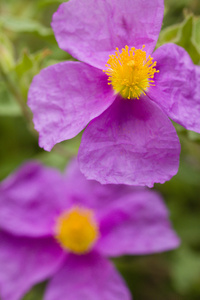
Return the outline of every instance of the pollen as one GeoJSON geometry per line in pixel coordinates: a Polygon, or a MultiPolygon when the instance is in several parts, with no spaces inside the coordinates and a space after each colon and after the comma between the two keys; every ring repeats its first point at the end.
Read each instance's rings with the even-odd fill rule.
{"type": "Polygon", "coordinates": [[[77,254],[83,254],[89,252],[97,240],[99,236],[99,230],[97,222],[95,221],[94,214],[92,210],[76,206],[67,211],[61,214],[58,218],[56,224],[56,232],[55,237],[62,247],[70,252],[77,254]]]}
{"type": "Polygon", "coordinates": [[[103,70],[108,76],[108,84],[112,86],[116,94],[120,94],[123,98],[128,99],[139,99],[141,95],[145,95],[149,87],[155,85],[153,80],[155,72],[156,73],[160,71],[155,69],[157,61],[153,62],[153,58],[149,55],[148,57],[144,50],[145,46],[142,47],[142,49],[137,49],[133,47],[129,50],[129,46],[125,46],[120,53],[119,49],[117,47],[115,54],[109,56],[106,66],[108,70],[103,70]]]}

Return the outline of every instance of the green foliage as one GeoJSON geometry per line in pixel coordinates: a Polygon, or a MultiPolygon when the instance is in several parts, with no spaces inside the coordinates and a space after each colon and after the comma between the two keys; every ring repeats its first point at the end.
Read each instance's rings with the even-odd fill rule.
{"type": "Polygon", "coordinates": [[[4,29],[9,30],[16,33],[24,33],[22,32],[31,33],[36,33],[41,36],[44,37],[48,36],[52,36],[53,34],[52,30],[49,28],[44,27],[43,25],[36,21],[29,19],[23,19],[19,17],[13,17],[3,16],[1,17],[0,18],[0,22],[1,24],[4,29]]]}
{"type": "Polygon", "coordinates": [[[199,47],[200,43],[200,18],[195,18],[194,23],[195,21],[194,34],[194,39],[199,47]]]}
{"type": "Polygon", "coordinates": [[[195,252],[183,247],[181,247],[180,251],[176,253],[176,255],[174,258],[174,262],[173,267],[172,276],[174,279],[174,283],[176,290],[180,292],[182,294],[190,293],[192,288],[193,288],[198,285],[198,289],[200,293],[199,283],[200,281],[200,258],[199,254],[196,254],[195,252]]]}
{"type": "MultiPolygon", "coordinates": [[[[55,167],[63,171],[70,158],[77,154],[81,138],[81,134],[73,140],[64,142],[58,145],[50,152],[46,152],[38,147],[38,136],[33,127],[31,114],[26,105],[28,89],[33,78],[42,68],[64,60],[73,59],[70,55],[59,49],[50,26],[51,16],[63,0],[1,0],[0,33],[0,137],[1,141],[0,154],[0,180],[4,178],[27,159],[38,159],[47,165],[55,167]]],[[[171,214],[171,219],[182,241],[182,246],[178,249],[169,253],[139,257],[125,257],[113,260],[127,282],[136,300],[195,300],[200,299],[200,236],[199,232],[200,224],[200,135],[186,130],[179,125],[175,125],[180,138],[182,148],[179,172],[173,179],[162,185],[157,184],[156,188],[165,198],[171,214]]],[[[165,14],[163,26],[157,46],[170,42],[175,43],[183,47],[187,50],[195,64],[200,64],[200,0],[165,0],[165,14]]],[[[45,284],[40,284],[27,294],[23,300],[41,300],[45,284]]]]}
{"type": "Polygon", "coordinates": [[[48,49],[44,49],[31,55],[31,54],[28,53],[28,50],[24,49],[19,60],[17,62],[12,70],[13,77],[18,80],[18,85],[24,99],[28,98],[27,97],[28,90],[33,77],[38,73],[43,66],[44,68],[44,61],[46,57],[46,56],[50,55],[50,51],[48,49]]]}
{"type": "Polygon", "coordinates": [[[176,44],[186,49],[186,50],[190,55],[194,63],[197,64],[200,62],[200,17],[195,17],[192,15],[188,15],[182,23],[174,25],[171,26],[162,31],[159,38],[158,45],[159,46],[163,44],[171,42],[176,44]]]}
{"type": "Polygon", "coordinates": [[[43,299],[43,295],[45,287],[46,286],[45,283],[42,283],[37,285],[29,292],[28,293],[23,299],[24,300],[41,300],[43,299]]]}

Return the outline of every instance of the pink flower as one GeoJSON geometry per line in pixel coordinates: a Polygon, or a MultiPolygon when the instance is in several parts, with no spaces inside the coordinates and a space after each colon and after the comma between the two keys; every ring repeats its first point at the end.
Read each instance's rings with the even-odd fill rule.
{"type": "Polygon", "coordinates": [[[78,156],[80,169],[88,179],[95,179],[102,183],[109,183],[135,185],[145,185],[152,187],[155,182],[163,183],[177,173],[179,163],[180,145],[178,137],[174,128],[168,117],[190,130],[200,132],[200,90],[199,85],[200,75],[189,56],[183,48],[173,44],[166,44],[155,51],[151,57],[160,31],[163,17],[164,5],[163,0],[146,1],[138,0],[71,0],[61,5],[53,17],[52,26],[60,48],[68,52],[81,62],[64,62],[48,67],[35,77],[30,88],[28,103],[33,112],[35,128],[40,134],[39,145],[49,151],[57,143],[74,137],[89,123],[83,134],[78,156]]]}
{"type": "Polygon", "coordinates": [[[62,176],[58,171],[45,167],[35,162],[29,162],[23,166],[14,174],[5,180],[0,186],[0,296],[2,300],[19,300],[34,284],[50,278],[44,297],[45,300],[56,300],[60,299],[75,300],[83,299],[100,300],[130,300],[131,296],[123,280],[107,257],[114,257],[124,254],[134,254],[138,255],[164,251],[172,249],[179,245],[179,240],[171,228],[166,207],[157,193],[144,188],[137,188],[120,185],[102,185],[94,181],[87,181],[78,169],[76,162],[71,163],[67,173],[62,176]]]}

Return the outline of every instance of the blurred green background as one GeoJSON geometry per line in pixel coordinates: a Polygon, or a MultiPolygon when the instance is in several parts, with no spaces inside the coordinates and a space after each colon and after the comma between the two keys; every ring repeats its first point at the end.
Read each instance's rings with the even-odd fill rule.
{"type": "MultiPolygon", "coordinates": [[[[28,88],[34,75],[38,73],[40,69],[60,61],[72,59],[70,55],[59,49],[50,26],[51,18],[62,0],[1,0],[0,5],[0,139],[0,180],[2,180],[23,162],[28,159],[39,159],[48,165],[64,169],[70,157],[77,153],[80,142],[81,135],[70,141],[64,142],[58,145],[49,153],[44,151],[38,147],[38,136],[33,127],[31,114],[26,105],[28,88]]],[[[182,241],[181,247],[177,250],[166,253],[146,256],[124,257],[114,260],[115,264],[124,277],[136,300],[200,300],[200,135],[186,130],[180,126],[175,125],[180,139],[182,148],[179,172],[171,181],[161,185],[157,184],[154,188],[161,192],[169,208],[172,222],[182,241]]],[[[195,64],[200,64],[200,0],[165,0],[165,15],[162,28],[157,47],[167,42],[172,42],[182,46],[188,51],[195,64]]],[[[45,282],[36,286],[25,296],[24,300],[41,300],[45,282]]]]}

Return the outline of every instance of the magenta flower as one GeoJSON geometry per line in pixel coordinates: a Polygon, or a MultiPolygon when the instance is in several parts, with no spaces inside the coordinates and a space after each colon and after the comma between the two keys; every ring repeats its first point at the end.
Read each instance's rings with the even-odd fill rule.
{"type": "Polygon", "coordinates": [[[83,299],[100,300],[130,300],[131,296],[123,280],[107,257],[114,257],[124,254],[146,254],[173,249],[179,245],[179,239],[171,228],[166,207],[157,193],[144,188],[137,188],[120,185],[102,185],[94,181],[87,181],[78,168],[76,162],[71,163],[67,173],[63,176],[55,170],[47,168],[35,162],[29,162],[18,171],[3,182],[0,187],[0,296],[2,300],[19,300],[34,284],[50,278],[44,297],[45,300],[56,300],[60,299],[75,300],[83,299]]]}
{"type": "Polygon", "coordinates": [[[168,117],[190,130],[200,132],[200,91],[199,87],[200,75],[186,51],[182,48],[173,44],[166,44],[155,51],[151,57],[152,52],[156,44],[162,22],[164,6],[163,0],[146,1],[136,0],[71,0],[67,3],[62,3],[53,17],[52,25],[56,38],[61,49],[65,50],[82,62],[64,62],[48,67],[35,77],[30,88],[28,103],[33,112],[35,128],[39,133],[39,145],[49,151],[57,143],[74,137],[89,123],[83,134],[78,156],[80,169],[88,179],[94,179],[104,184],[109,183],[135,185],[145,185],[152,187],[155,182],[163,183],[177,173],[179,163],[180,145],[178,137],[174,128],[168,117]]]}

